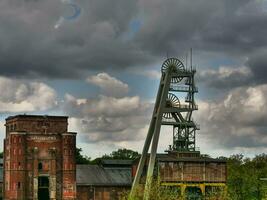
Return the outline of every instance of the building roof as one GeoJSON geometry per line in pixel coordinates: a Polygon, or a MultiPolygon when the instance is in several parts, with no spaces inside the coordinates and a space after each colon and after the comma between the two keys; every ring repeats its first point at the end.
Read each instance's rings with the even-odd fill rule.
{"type": "Polygon", "coordinates": [[[129,160],[115,159],[102,159],[101,162],[102,165],[105,166],[110,166],[108,165],[113,166],[123,166],[128,167],[126,166],[131,166],[133,162],[133,160],[129,160]]]}
{"type": "Polygon", "coordinates": [[[115,167],[105,168],[101,166],[97,165],[76,165],[76,177],[77,185],[84,185],[105,186],[131,186],[132,181],[131,172],[131,168],[121,168],[115,167]]]}
{"type": "MultiPolygon", "coordinates": [[[[157,161],[160,162],[203,162],[201,163],[205,162],[224,163],[226,163],[226,160],[210,158],[211,157],[204,157],[200,156],[196,157],[179,157],[175,156],[175,154],[157,153],[156,158],[157,161]]],[[[147,165],[149,160],[150,154],[147,155],[147,161],[146,159],[147,165]]],[[[139,162],[139,158],[134,161],[135,165],[136,164],[139,162]]]]}
{"type": "Polygon", "coordinates": [[[20,114],[21,115],[16,115],[7,117],[6,120],[9,120],[17,118],[68,118],[68,116],[58,116],[42,115],[34,115],[20,114]]]}
{"type": "Polygon", "coordinates": [[[184,162],[182,161],[189,162],[218,162],[225,163],[226,161],[224,160],[211,158],[209,157],[200,157],[202,156],[196,157],[178,157],[174,155],[168,154],[157,154],[157,157],[156,157],[158,161],[161,161],[165,162],[163,161],[180,162],[184,162]]]}

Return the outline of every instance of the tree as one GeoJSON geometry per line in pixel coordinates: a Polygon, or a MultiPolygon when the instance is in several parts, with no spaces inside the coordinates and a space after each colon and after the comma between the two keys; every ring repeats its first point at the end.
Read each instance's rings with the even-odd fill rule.
{"type": "Polygon", "coordinates": [[[128,149],[124,148],[122,149],[118,149],[117,151],[113,151],[112,153],[108,155],[105,155],[101,158],[108,159],[115,159],[130,160],[134,160],[141,156],[140,155],[137,151],[135,151],[128,149]]]}
{"type": "Polygon", "coordinates": [[[85,156],[81,154],[82,150],[81,148],[76,148],[76,155],[75,153],[76,159],[76,164],[90,164],[91,162],[91,158],[87,156],[85,156]]]}
{"type": "Polygon", "coordinates": [[[115,151],[111,152],[113,153],[103,155],[102,157],[99,157],[95,159],[90,163],[92,164],[100,164],[101,162],[101,160],[106,159],[112,159],[129,160],[134,160],[140,157],[140,154],[137,152],[129,149],[123,148],[124,149],[119,149],[115,151]]]}

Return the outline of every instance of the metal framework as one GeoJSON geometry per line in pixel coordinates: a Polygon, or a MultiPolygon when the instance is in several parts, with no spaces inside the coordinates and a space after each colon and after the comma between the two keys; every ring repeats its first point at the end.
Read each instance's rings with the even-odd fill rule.
{"type": "Polygon", "coordinates": [[[149,163],[147,172],[144,199],[149,199],[149,191],[154,169],[157,149],[160,133],[161,125],[173,126],[173,143],[168,151],[187,152],[196,152],[195,139],[196,131],[200,127],[192,120],[192,111],[199,109],[195,102],[194,94],[198,92],[196,85],[195,87],[194,77],[196,70],[192,68],[192,60],[191,62],[191,66],[188,70],[178,58],[169,58],[163,62],[161,70],[162,74],[155,104],[153,113],[148,132],[145,142],[135,178],[132,186],[131,195],[134,195],[136,188],[140,181],[141,175],[143,171],[149,148],[151,147],[151,153],[149,159],[149,163]],[[186,96],[181,103],[180,99],[184,93],[186,96]]]}

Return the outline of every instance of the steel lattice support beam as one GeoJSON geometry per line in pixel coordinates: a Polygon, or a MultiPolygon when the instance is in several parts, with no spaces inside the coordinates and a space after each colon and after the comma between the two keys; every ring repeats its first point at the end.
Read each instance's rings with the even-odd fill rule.
{"type": "Polygon", "coordinates": [[[151,153],[149,157],[149,161],[145,187],[144,199],[149,200],[149,193],[154,171],[155,164],[160,133],[161,125],[168,125],[173,126],[173,140],[172,151],[195,151],[195,132],[198,128],[192,119],[192,112],[197,109],[194,99],[194,94],[199,90],[195,87],[194,80],[195,69],[186,69],[181,61],[175,58],[168,58],[163,64],[161,69],[162,75],[154,108],[153,113],[148,132],[143,149],[133,184],[130,196],[134,196],[136,190],[141,178],[148,155],[149,148],[151,147],[151,153]],[[187,96],[185,100],[185,104],[181,105],[180,101],[174,93],[178,92],[186,92],[187,96]],[[184,80],[184,85],[179,84],[184,80]]]}

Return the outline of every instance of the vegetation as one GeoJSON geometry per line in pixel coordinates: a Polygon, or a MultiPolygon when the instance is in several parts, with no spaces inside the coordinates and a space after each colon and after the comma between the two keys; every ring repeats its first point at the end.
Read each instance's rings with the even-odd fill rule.
{"type": "Polygon", "coordinates": [[[87,156],[80,154],[82,153],[82,149],[80,148],[76,148],[76,163],[79,164],[98,164],[100,163],[102,159],[116,159],[129,160],[133,160],[137,159],[140,155],[138,152],[128,149],[119,149],[116,151],[111,152],[113,153],[102,155],[104,156],[96,158],[93,160],[91,160],[91,158],[87,156]]]}
{"type": "Polygon", "coordinates": [[[227,159],[228,175],[228,179],[227,183],[228,191],[229,198],[235,200],[250,200],[267,199],[266,193],[267,191],[267,181],[260,180],[263,178],[267,178],[267,154],[262,154],[258,155],[251,159],[245,157],[241,154],[237,154],[239,155],[234,155],[227,159]]]}
{"type": "Polygon", "coordinates": [[[76,158],[76,164],[90,164],[92,162],[90,157],[86,156],[81,154],[82,150],[81,148],[77,148],[76,146],[76,156],[75,154],[76,158]]]}

